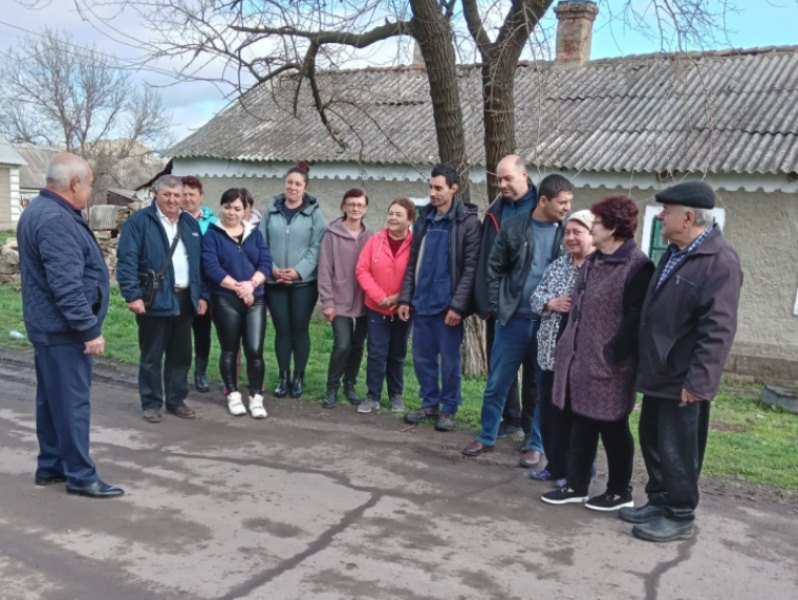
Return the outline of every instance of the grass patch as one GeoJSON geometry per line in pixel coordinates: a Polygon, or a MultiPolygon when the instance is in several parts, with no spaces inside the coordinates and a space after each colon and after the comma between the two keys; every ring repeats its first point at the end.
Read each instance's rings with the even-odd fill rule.
{"type": "MultiPolygon", "coordinates": [[[[713,403],[709,441],[703,473],[709,476],[738,480],[790,490],[798,490],[798,416],[758,402],[761,386],[724,381],[719,395],[713,403]]],[[[107,356],[124,363],[137,364],[139,354],[135,319],[127,309],[117,288],[112,288],[111,304],[104,328],[107,356]]],[[[327,367],[332,345],[332,329],[325,321],[314,319],[311,325],[312,350],[306,374],[306,399],[319,401],[325,393],[327,367]]],[[[12,286],[3,284],[0,288],[0,345],[20,349],[27,347],[28,342],[11,339],[9,332],[13,330],[24,332],[20,293],[12,286]]],[[[475,430],[479,426],[481,405],[485,382],[484,378],[463,379],[463,404],[458,414],[458,428],[475,430]]],[[[273,327],[269,322],[264,352],[267,368],[267,389],[273,389],[277,383],[277,367],[273,350],[273,327]]],[[[418,386],[413,370],[412,359],[409,353],[405,368],[405,403],[410,408],[419,407],[418,386]]],[[[209,376],[219,383],[217,341],[213,338],[209,376]]],[[[639,413],[636,409],[631,418],[633,431],[636,436],[639,413]]],[[[362,375],[358,388],[361,394],[366,395],[362,375]]]]}
{"type": "Polygon", "coordinates": [[[8,239],[16,236],[16,231],[14,230],[7,230],[3,231],[0,231],[0,246],[4,245],[8,239]]]}

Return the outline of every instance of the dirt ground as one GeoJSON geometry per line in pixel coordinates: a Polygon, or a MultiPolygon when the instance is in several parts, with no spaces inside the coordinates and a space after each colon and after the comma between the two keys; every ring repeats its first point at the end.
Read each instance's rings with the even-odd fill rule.
{"type": "MultiPolygon", "coordinates": [[[[459,452],[472,436],[468,432],[436,433],[429,427],[410,427],[387,415],[357,415],[349,406],[324,411],[315,403],[267,399],[268,420],[229,417],[218,390],[206,395],[191,393],[188,403],[199,412],[195,422],[168,417],[155,426],[140,419],[134,369],[99,362],[92,398],[92,451],[102,478],[127,489],[123,499],[95,500],[65,495],[62,485],[38,489],[32,482],[36,452],[34,405],[35,376],[30,355],[0,349],[0,599],[299,598],[503,599],[520,598],[643,598],[647,600],[691,598],[794,600],[798,595],[798,505],[794,494],[735,483],[704,480],[697,536],[689,541],[660,545],[637,541],[615,514],[594,513],[579,506],[550,507],[538,500],[549,484],[531,481],[515,464],[518,457],[514,442],[501,443],[498,452],[476,459],[464,459],[459,452]]],[[[637,467],[634,495],[642,499],[642,467],[637,467]]],[[[594,491],[601,491],[604,475],[601,469],[594,491]]]]}

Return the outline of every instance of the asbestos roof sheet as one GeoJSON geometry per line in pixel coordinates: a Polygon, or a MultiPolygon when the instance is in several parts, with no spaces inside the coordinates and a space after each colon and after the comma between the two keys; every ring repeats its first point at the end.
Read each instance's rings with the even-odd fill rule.
{"type": "Polygon", "coordinates": [[[26,164],[25,161],[15,149],[4,137],[0,135],[0,164],[14,166],[21,166],[26,164]]]}
{"type": "MultiPolygon", "coordinates": [[[[576,67],[547,62],[520,64],[516,72],[515,105],[517,150],[529,163],[542,168],[615,172],[696,172],[766,174],[792,174],[798,172],[798,47],[775,48],[679,55],[660,54],[595,61],[576,67]]],[[[364,162],[372,164],[429,164],[437,162],[437,146],[426,72],[418,67],[329,71],[319,75],[318,80],[333,128],[343,145],[337,143],[325,128],[316,111],[305,80],[296,94],[298,78],[285,76],[254,89],[172,149],[172,156],[251,161],[307,161],[364,162]]],[[[479,65],[459,66],[458,78],[468,157],[472,164],[484,165],[482,102],[479,65]]]]}

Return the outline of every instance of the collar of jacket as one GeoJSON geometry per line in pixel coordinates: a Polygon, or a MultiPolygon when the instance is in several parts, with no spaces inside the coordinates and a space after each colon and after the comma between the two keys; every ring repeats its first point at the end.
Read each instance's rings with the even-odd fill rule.
{"type": "MultiPolygon", "coordinates": [[[[300,212],[306,215],[310,215],[312,211],[318,209],[318,199],[315,197],[306,193],[303,196],[303,204],[300,212]]],[[[269,211],[271,213],[280,213],[282,210],[282,206],[285,202],[285,194],[281,193],[273,197],[273,203],[269,211]]]]}
{"type": "MultiPolygon", "coordinates": [[[[238,240],[229,233],[224,227],[221,223],[221,221],[213,223],[209,226],[212,228],[218,229],[221,234],[238,244],[238,240]]],[[[247,222],[242,221],[243,229],[243,236],[241,241],[241,245],[249,237],[256,228],[251,224],[247,222]]]]}
{"type": "MultiPolygon", "coordinates": [[[[459,199],[455,199],[453,207],[450,210],[448,214],[449,218],[458,222],[464,220],[469,214],[478,215],[478,209],[477,205],[463,201],[459,199]]],[[[436,210],[430,203],[421,209],[419,216],[425,218],[425,219],[430,218],[430,213],[436,210]]]]}
{"type": "Polygon", "coordinates": [[[606,255],[596,249],[594,253],[594,261],[601,261],[607,263],[622,263],[627,261],[636,246],[634,239],[627,239],[612,255],[606,255]]]}
{"type": "Polygon", "coordinates": [[[39,195],[58,202],[61,205],[78,214],[81,214],[81,210],[75,206],[68,200],[56,192],[53,191],[46,188],[39,190],[39,195]]]}

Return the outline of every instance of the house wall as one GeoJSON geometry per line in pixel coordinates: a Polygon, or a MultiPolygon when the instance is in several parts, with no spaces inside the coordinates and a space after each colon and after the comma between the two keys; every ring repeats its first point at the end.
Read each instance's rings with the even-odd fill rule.
{"type": "Polygon", "coordinates": [[[11,170],[8,166],[0,165],[0,230],[9,230],[14,228],[14,223],[12,220],[11,197],[12,199],[11,178],[11,170]]]}
{"type": "MultiPolygon", "coordinates": [[[[738,251],[744,273],[737,337],[727,367],[731,371],[769,381],[798,381],[798,318],[795,314],[798,282],[798,194],[775,191],[774,187],[785,184],[775,181],[759,181],[752,177],[733,179],[716,181],[719,208],[725,209],[724,233],[738,251]],[[727,189],[744,189],[749,191],[723,191],[727,189]]],[[[319,198],[327,221],[339,214],[338,208],[344,191],[352,187],[363,187],[370,195],[370,205],[366,221],[374,230],[383,227],[388,205],[394,197],[426,198],[427,194],[426,178],[419,171],[391,180],[373,178],[365,171],[360,177],[338,176],[311,177],[309,192],[319,198]]],[[[591,203],[609,195],[631,195],[641,208],[637,239],[640,244],[644,227],[645,206],[658,206],[654,199],[655,188],[665,187],[653,177],[636,176],[632,185],[628,175],[574,174],[566,173],[577,185],[573,209],[588,208],[591,203]],[[602,179],[610,182],[609,187],[600,185],[602,179]]],[[[257,207],[263,211],[274,195],[282,191],[282,177],[273,175],[286,172],[282,166],[270,176],[243,176],[207,177],[210,168],[176,160],[174,173],[179,175],[199,174],[206,190],[206,203],[217,211],[220,194],[230,187],[247,187],[254,193],[257,207]]],[[[472,198],[485,208],[482,180],[477,175],[478,189],[472,198]]],[[[538,181],[541,175],[533,173],[533,180],[538,181]]]]}

